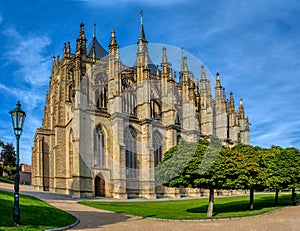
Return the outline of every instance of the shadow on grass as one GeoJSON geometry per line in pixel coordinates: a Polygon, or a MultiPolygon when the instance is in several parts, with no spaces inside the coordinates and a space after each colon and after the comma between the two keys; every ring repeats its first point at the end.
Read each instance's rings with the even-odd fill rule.
{"type": "MultiPolygon", "coordinates": [[[[213,217],[214,216],[216,216],[220,214],[226,214],[230,215],[228,217],[244,216],[260,214],[258,211],[264,210],[264,212],[267,212],[284,206],[291,205],[291,203],[289,197],[285,196],[283,196],[281,202],[280,200],[278,204],[274,204],[274,202],[272,198],[267,198],[265,199],[261,198],[255,202],[254,200],[254,208],[253,210],[249,210],[249,201],[245,200],[239,201],[227,202],[218,204],[217,200],[214,205],[213,217]]],[[[185,210],[187,211],[185,212],[192,213],[206,213],[208,208],[208,205],[203,205],[201,206],[185,210]]]]}
{"type": "MultiPolygon", "coordinates": [[[[48,204],[33,197],[24,195],[20,195],[20,222],[21,226],[29,226],[36,227],[38,226],[61,227],[69,225],[76,221],[75,217],[48,204]]],[[[13,193],[1,191],[1,200],[0,211],[1,217],[0,222],[0,226],[5,227],[11,227],[13,223],[13,193]]]]}

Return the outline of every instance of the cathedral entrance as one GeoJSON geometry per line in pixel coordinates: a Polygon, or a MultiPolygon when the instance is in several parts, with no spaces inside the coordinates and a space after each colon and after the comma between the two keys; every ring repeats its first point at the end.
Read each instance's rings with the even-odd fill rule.
{"type": "Polygon", "coordinates": [[[105,180],[103,176],[101,174],[100,176],[97,176],[96,175],[94,184],[95,188],[95,196],[105,196],[105,180]]]}

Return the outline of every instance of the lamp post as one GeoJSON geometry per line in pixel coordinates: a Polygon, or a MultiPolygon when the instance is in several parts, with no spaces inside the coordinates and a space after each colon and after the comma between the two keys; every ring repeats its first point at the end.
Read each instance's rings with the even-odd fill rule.
{"type": "Polygon", "coordinates": [[[18,226],[19,224],[20,226],[20,218],[19,197],[19,181],[20,177],[19,172],[19,142],[23,127],[26,114],[21,108],[21,105],[19,101],[16,105],[16,108],[12,110],[9,112],[11,115],[13,127],[16,138],[16,172],[14,188],[14,198],[13,217],[14,225],[18,226]]]}

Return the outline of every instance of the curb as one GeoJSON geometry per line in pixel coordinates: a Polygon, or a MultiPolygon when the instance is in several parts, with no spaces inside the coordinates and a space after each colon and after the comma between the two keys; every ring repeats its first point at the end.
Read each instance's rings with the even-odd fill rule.
{"type": "Polygon", "coordinates": [[[76,217],[75,216],[76,220],[73,224],[63,227],[54,229],[44,230],[47,231],[59,231],[64,230],[75,227],[75,226],[81,221],[76,217]]]}
{"type": "Polygon", "coordinates": [[[265,216],[279,211],[283,210],[287,208],[294,207],[292,206],[284,206],[286,207],[279,208],[275,210],[261,214],[251,216],[237,217],[221,218],[217,218],[199,219],[181,219],[183,220],[175,219],[158,218],[154,218],[142,216],[138,216],[130,214],[116,212],[108,210],[102,209],[100,210],[108,211],[108,212],[120,214],[135,218],[147,219],[150,220],[166,222],[172,221],[175,222],[206,222],[223,221],[236,220],[253,218],[265,216]]]}

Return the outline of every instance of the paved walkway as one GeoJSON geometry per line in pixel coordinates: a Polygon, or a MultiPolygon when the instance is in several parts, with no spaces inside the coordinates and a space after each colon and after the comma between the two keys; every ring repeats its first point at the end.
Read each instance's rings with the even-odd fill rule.
{"type": "MultiPolygon", "coordinates": [[[[296,231],[300,231],[300,206],[290,207],[268,215],[258,217],[238,219],[239,220],[221,220],[209,222],[192,222],[170,221],[160,221],[128,216],[121,214],[96,209],[82,205],[76,203],[75,199],[65,196],[48,193],[35,192],[31,191],[29,187],[23,186],[19,189],[23,193],[29,194],[37,197],[56,207],[72,214],[80,220],[79,224],[70,230],[108,230],[113,231],[118,230],[122,231],[126,230],[131,231],[144,231],[161,230],[165,231],[198,230],[220,230],[224,231],[231,230],[238,231],[243,230],[252,231],[256,230],[271,231],[279,231],[283,230],[296,231]]],[[[12,190],[13,186],[0,183],[0,189],[12,190]]]]}

